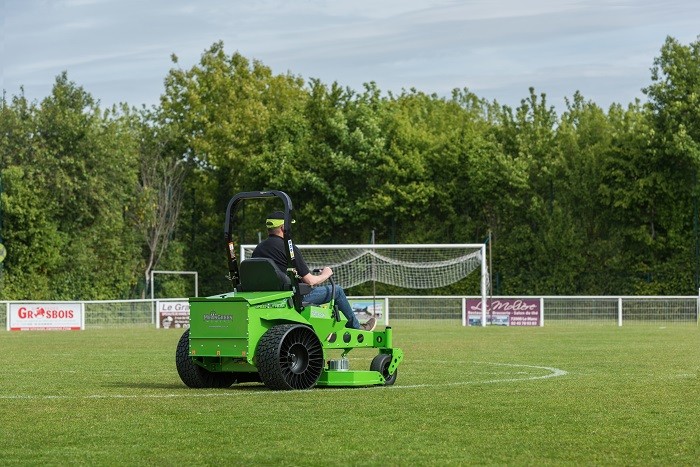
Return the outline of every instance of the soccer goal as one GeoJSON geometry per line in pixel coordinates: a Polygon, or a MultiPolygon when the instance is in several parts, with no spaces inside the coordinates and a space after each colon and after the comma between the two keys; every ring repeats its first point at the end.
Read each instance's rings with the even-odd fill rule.
{"type": "MultiPolygon", "coordinates": [[[[463,279],[475,271],[479,271],[481,276],[480,286],[482,317],[486,314],[486,298],[489,288],[485,244],[369,244],[351,245],[347,244],[327,245],[297,245],[310,269],[328,267],[333,269],[335,282],[346,288],[373,281],[409,289],[432,289],[447,286],[463,279]]],[[[240,245],[240,261],[250,257],[256,245],[240,245]]]]}
{"type": "Polygon", "coordinates": [[[194,292],[195,296],[198,296],[199,283],[197,271],[179,271],[157,270],[151,270],[150,275],[150,294],[151,300],[154,300],[154,292],[155,276],[156,274],[175,275],[194,275],[194,292]]]}

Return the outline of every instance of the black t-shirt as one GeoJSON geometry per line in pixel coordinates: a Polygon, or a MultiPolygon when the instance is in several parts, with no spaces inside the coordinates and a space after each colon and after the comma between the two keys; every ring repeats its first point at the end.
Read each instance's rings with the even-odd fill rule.
{"type": "MultiPolygon", "coordinates": [[[[260,257],[272,259],[280,270],[286,274],[287,266],[286,244],[283,238],[276,235],[269,235],[267,239],[258,244],[252,254],[252,258],[260,257]]],[[[299,250],[295,244],[294,251],[297,275],[302,278],[310,272],[308,267],[303,258],[299,250]]]]}

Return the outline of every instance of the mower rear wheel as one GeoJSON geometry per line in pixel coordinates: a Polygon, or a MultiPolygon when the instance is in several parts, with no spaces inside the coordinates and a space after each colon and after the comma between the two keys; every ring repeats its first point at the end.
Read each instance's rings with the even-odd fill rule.
{"type": "Polygon", "coordinates": [[[204,368],[194,363],[189,353],[189,329],[184,332],[179,341],[176,352],[176,366],[179,375],[184,384],[191,388],[228,388],[239,379],[237,374],[228,372],[211,372],[204,368]]]}
{"type": "Polygon", "coordinates": [[[392,360],[392,356],[387,354],[377,354],[372,361],[370,367],[370,371],[376,371],[380,372],[385,379],[384,385],[393,385],[396,381],[398,370],[395,370],[393,374],[390,375],[388,370],[392,360]]]}
{"type": "Polygon", "coordinates": [[[323,349],[319,339],[309,326],[294,324],[284,324],[272,327],[261,337],[256,350],[256,365],[263,383],[270,389],[281,390],[297,390],[313,388],[316,384],[324,367],[323,349]]]}

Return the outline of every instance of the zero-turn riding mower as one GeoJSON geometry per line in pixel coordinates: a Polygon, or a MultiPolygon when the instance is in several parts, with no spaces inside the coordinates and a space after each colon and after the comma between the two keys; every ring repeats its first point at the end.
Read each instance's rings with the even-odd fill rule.
{"type": "Polygon", "coordinates": [[[321,306],[304,303],[303,298],[311,289],[296,276],[291,224],[293,207],[289,196],[281,191],[241,192],[230,199],[226,211],[224,231],[228,252],[229,276],[235,290],[220,295],[190,298],[190,326],[181,337],[176,350],[176,367],[182,381],[191,388],[226,388],[235,383],[262,382],[270,389],[281,390],[307,389],[316,386],[365,386],[394,384],[403,353],[392,345],[392,330],[389,326],[382,331],[368,331],[346,328],[347,320],[332,302],[321,306]],[[244,200],[277,197],[284,203],[284,240],[287,247],[288,268],[283,272],[268,258],[251,258],[238,262],[235,243],[232,239],[233,220],[240,203],[244,200]],[[355,348],[373,348],[379,350],[367,370],[350,370],[347,354],[355,348]]]}

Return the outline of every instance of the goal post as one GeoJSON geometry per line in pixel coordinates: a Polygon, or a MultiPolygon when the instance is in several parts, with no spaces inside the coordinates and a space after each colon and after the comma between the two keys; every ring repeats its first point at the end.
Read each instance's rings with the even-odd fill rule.
{"type": "Polygon", "coordinates": [[[197,271],[185,271],[163,270],[150,270],[150,297],[153,302],[154,298],[154,280],[156,274],[173,275],[190,275],[194,276],[194,293],[196,298],[198,295],[199,283],[197,271]]]}
{"type": "MultiPolygon", "coordinates": [[[[409,289],[433,289],[447,286],[463,279],[473,272],[480,271],[480,284],[482,327],[486,322],[486,312],[487,296],[489,286],[486,256],[486,244],[334,244],[321,245],[297,245],[310,269],[321,268],[327,266],[333,269],[335,282],[344,288],[348,288],[373,281],[409,289]]],[[[240,261],[250,257],[256,245],[248,244],[240,246],[240,261]]],[[[467,325],[467,309],[462,309],[462,325],[467,325]]]]}

